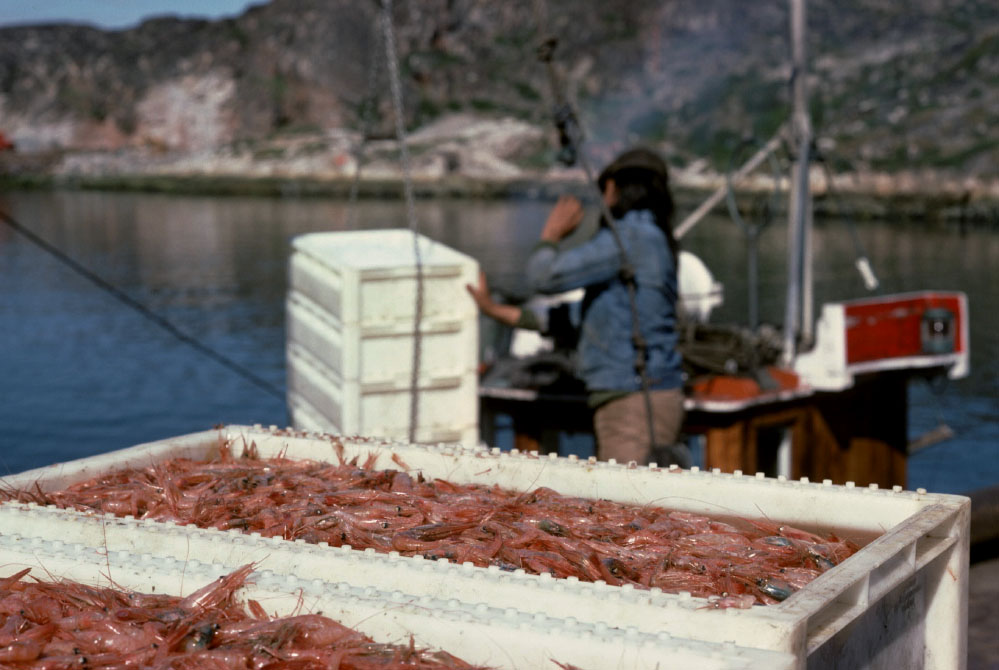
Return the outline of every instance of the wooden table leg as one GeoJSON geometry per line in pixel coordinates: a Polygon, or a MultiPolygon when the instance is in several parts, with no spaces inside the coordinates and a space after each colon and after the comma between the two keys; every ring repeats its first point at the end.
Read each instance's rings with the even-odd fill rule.
{"type": "Polygon", "coordinates": [[[705,469],[718,468],[725,472],[731,472],[743,469],[743,461],[746,444],[746,423],[741,419],[727,426],[708,428],[705,434],[705,469]]]}

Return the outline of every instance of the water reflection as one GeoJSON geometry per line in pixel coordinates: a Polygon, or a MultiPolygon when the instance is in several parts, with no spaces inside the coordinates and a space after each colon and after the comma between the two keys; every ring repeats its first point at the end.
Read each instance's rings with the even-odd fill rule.
{"type": "MultiPolygon", "coordinates": [[[[0,441],[1,469],[13,471],[229,423],[286,424],[285,404],[181,343],[66,269],[21,237],[0,226],[0,441]]],[[[328,199],[224,198],[88,192],[11,192],[4,196],[13,217],[194,337],[253,370],[279,390],[284,384],[284,300],[290,239],[297,235],[318,231],[407,227],[402,201],[361,200],[354,206],[328,199]]],[[[912,385],[911,433],[933,428],[941,416],[959,432],[956,439],[911,461],[910,485],[940,490],[965,490],[999,480],[997,459],[985,455],[999,440],[999,411],[993,398],[999,381],[999,290],[991,267],[999,257],[999,235],[973,230],[962,236],[953,230],[889,224],[860,224],[857,232],[887,292],[932,289],[966,290],[971,302],[972,377],[937,393],[924,384],[912,385]]],[[[514,294],[521,292],[522,266],[542,227],[549,204],[532,201],[416,201],[421,232],[478,259],[494,286],[514,294]]],[[[712,317],[719,322],[746,321],[746,246],[740,230],[725,218],[712,218],[694,229],[682,244],[703,258],[726,288],[725,303],[712,317]]],[[[816,303],[865,295],[863,283],[853,264],[855,251],[845,221],[819,221],[816,227],[816,303]]],[[[760,236],[760,319],[779,324],[785,307],[786,229],[774,223],[760,236]]]]}

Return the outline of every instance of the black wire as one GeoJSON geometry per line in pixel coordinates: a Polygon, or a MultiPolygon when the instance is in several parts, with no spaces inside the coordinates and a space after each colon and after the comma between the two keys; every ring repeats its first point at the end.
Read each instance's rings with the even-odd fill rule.
{"type": "Polygon", "coordinates": [[[539,50],[539,57],[548,67],[550,85],[556,105],[555,123],[559,133],[561,146],[560,161],[567,165],[579,162],[583,168],[589,187],[595,191],[597,202],[618,251],[620,267],[619,277],[627,289],[632,325],[631,341],[635,352],[634,367],[640,381],[640,388],[645,406],[650,449],[654,452],[657,446],[654,424],[653,408],[650,393],[650,383],[647,372],[647,343],[642,333],[637,304],[637,283],[633,266],[625,248],[613,215],[606,201],[589,162],[585,148],[585,140],[582,127],[573,107],[568,101],[568,96],[563,94],[562,85],[556,74],[553,59],[557,39],[549,36],[544,23],[548,15],[543,0],[537,0],[535,7],[536,19],[545,37],[539,50]]]}
{"type": "Polygon", "coordinates": [[[7,225],[78,274],[175,337],[274,396],[284,400],[284,392],[231,359],[209,347],[183,332],[167,320],[82,265],[19,223],[4,211],[0,210],[0,217],[7,225]]]}
{"type": "MultiPolygon", "coordinates": [[[[817,161],[821,163],[824,173],[826,184],[826,190],[831,200],[835,204],[839,218],[845,222],[854,247],[854,252],[858,259],[868,259],[866,250],[859,236],[853,210],[838,193],[835,187],[832,170],[828,158],[823,154],[817,151],[816,155],[817,161]]],[[[884,296],[883,282],[875,274],[876,285],[872,291],[884,296]]]]}

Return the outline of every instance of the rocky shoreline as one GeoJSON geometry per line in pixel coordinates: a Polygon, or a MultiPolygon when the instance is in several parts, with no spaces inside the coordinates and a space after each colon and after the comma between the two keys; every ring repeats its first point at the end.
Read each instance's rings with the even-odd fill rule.
{"type": "MultiPolygon", "coordinates": [[[[398,145],[392,140],[365,141],[345,130],[241,142],[198,152],[177,152],[149,146],[111,151],[57,151],[26,153],[11,151],[0,153],[0,188],[52,188],[122,190],[171,193],[287,197],[348,197],[355,187],[359,198],[402,198],[404,173],[398,145]]],[[[489,120],[453,116],[407,136],[409,173],[417,198],[553,198],[564,192],[588,194],[584,169],[557,166],[542,129],[513,119],[489,120]]],[[[849,216],[859,219],[918,221],[999,226],[999,179],[952,178],[931,172],[834,174],[831,184],[824,170],[817,165],[811,174],[816,216],[849,216]]],[[[681,209],[693,209],[711,192],[726,185],[726,177],[699,163],[672,166],[673,184],[681,209]]],[[[755,207],[775,191],[774,175],[759,171],[735,186],[741,206],[755,207]]],[[[618,148],[602,146],[591,150],[592,162],[602,165],[618,148]]],[[[788,184],[784,178],[775,188],[784,190],[788,184]]],[[[786,204],[785,196],[775,200],[786,204]]]]}

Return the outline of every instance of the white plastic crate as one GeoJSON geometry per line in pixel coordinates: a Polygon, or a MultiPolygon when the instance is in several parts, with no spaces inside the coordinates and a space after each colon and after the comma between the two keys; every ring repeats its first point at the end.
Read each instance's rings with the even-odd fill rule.
{"type": "MultiPolygon", "coordinates": [[[[377,453],[376,468],[400,468],[392,455],[416,472],[461,483],[477,482],[524,490],[545,486],[569,495],[655,505],[702,514],[767,518],[805,528],[831,529],[844,536],[881,536],[781,604],[744,610],[716,610],[704,599],[519,573],[258,538],[226,532],[172,527],[176,540],[154,542],[144,529],[162,525],[4,504],[0,526],[29,534],[77,537],[84,543],[104,542],[110,548],[140,546],[180,558],[182,551],[237,562],[273,557],[272,570],[317,577],[349,570],[357,584],[378,584],[389,590],[399,583],[422,594],[598,624],[652,634],[664,631],[675,637],[792,653],[797,667],[890,668],[964,668],[967,621],[968,500],[964,497],[813,483],[714,473],[644,468],[525,454],[462,450],[442,446],[394,445],[231,426],[222,432],[223,439],[256,444],[262,456],[282,452],[292,458],[333,459],[333,440],[342,444],[347,458],[377,453]],[[363,570],[341,566],[337,561],[355,561],[363,570]]],[[[210,431],[25,473],[5,480],[7,486],[59,488],[112,467],[143,464],[179,455],[202,457],[216,450],[221,434],[210,431]]]]}
{"type": "MultiPolygon", "coordinates": [[[[479,431],[476,423],[465,427],[459,426],[432,427],[418,426],[415,435],[415,442],[426,444],[448,444],[471,449],[484,449],[479,440],[479,431]]],[[[343,435],[357,435],[361,433],[342,430],[324,417],[309,403],[296,394],[288,394],[288,409],[290,420],[298,429],[320,433],[343,435]]],[[[365,434],[384,439],[402,440],[408,438],[408,428],[396,426],[391,428],[375,427],[365,432],[365,434]]]]}
{"type": "MultiPolygon", "coordinates": [[[[390,385],[394,387],[410,383],[413,358],[413,323],[398,321],[376,327],[343,326],[303,295],[294,293],[288,297],[286,309],[286,339],[321,362],[340,379],[357,382],[369,388],[373,385],[390,385]]],[[[457,320],[437,321],[423,320],[421,326],[420,378],[424,384],[445,381],[477,370],[477,343],[472,336],[476,332],[457,320]]]]}
{"type": "Polygon", "coordinates": [[[288,406],[295,427],[396,438],[408,437],[415,342],[418,337],[420,368],[416,376],[419,393],[416,435],[418,441],[478,443],[478,312],[464,285],[477,281],[478,267],[474,259],[406,230],[373,231],[311,234],[295,238],[289,269],[286,327],[288,406]],[[418,239],[423,287],[419,333],[414,333],[418,275],[415,263],[414,239],[418,239]]]}
{"type": "MultiPolygon", "coordinates": [[[[287,356],[288,406],[293,411],[302,409],[322,423],[314,428],[347,435],[363,435],[394,439],[402,439],[408,436],[411,399],[409,382],[360,383],[355,380],[341,380],[316,358],[297,345],[289,344],[287,356]]],[[[477,417],[478,413],[477,388],[478,378],[473,369],[450,378],[423,378],[418,383],[417,442],[459,442],[474,447],[478,441],[477,417]]],[[[294,426],[307,427],[293,418],[294,426]]]]}
{"type": "MultiPolygon", "coordinates": [[[[349,574],[334,575],[334,579],[307,579],[257,568],[237,597],[257,600],[271,616],[286,616],[308,612],[320,613],[365,634],[378,642],[408,645],[412,636],[416,646],[446,651],[466,661],[499,669],[532,668],[559,668],[554,661],[594,670],[605,668],[648,669],[671,667],[695,667],[711,670],[778,670],[792,668],[793,658],[786,654],[675,639],[664,633],[651,635],[632,630],[622,631],[522,612],[512,608],[501,609],[426,596],[414,596],[399,590],[387,591],[351,583],[349,574]]],[[[140,592],[184,596],[232,571],[233,566],[199,558],[160,557],[148,552],[136,553],[71,542],[18,535],[5,530],[0,536],[0,577],[11,575],[28,566],[37,579],[67,579],[94,586],[122,588],[140,592]]],[[[151,528],[146,536],[157,534],[151,528]]]]}
{"type": "MultiPolygon", "coordinates": [[[[290,288],[303,294],[341,323],[370,326],[403,320],[412,322],[415,314],[417,287],[413,234],[406,229],[305,234],[292,240],[293,251],[290,262],[290,288]]],[[[478,282],[478,264],[474,259],[423,236],[418,236],[424,288],[422,318],[428,321],[451,320],[476,322],[477,308],[465,289],[465,285],[478,282]]]]}

